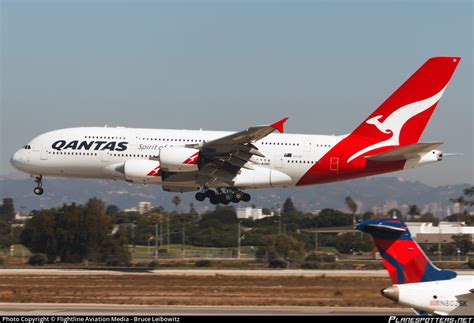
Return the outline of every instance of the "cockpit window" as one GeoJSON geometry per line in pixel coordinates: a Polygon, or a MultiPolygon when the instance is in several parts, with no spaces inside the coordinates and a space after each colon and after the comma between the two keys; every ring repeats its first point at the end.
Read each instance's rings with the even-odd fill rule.
{"type": "Polygon", "coordinates": [[[31,146],[30,145],[26,145],[22,148],[27,149],[31,149],[31,146]]]}

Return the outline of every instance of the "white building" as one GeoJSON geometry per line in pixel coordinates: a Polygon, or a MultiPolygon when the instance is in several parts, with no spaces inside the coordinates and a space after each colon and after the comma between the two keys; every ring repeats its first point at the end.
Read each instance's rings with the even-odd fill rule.
{"type": "Polygon", "coordinates": [[[270,215],[266,215],[262,213],[262,208],[257,208],[248,207],[244,208],[236,208],[237,216],[240,219],[248,219],[252,218],[254,220],[262,219],[263,218],[273,216],[273,212],[272,211],[270,215]]]}
{"type": "Polygon", "coordinates": [[[24,223],[28,220],[32,218],[31,217],[30,215],[24,215],[18,212],[18,213],[15,214],[14,218],[14,222],[19,223],[24,223]]]}
{"type": "Polygon", "coordinates": [[[439,241],[443,243],[447,243],[452,242],[451,236],[461,234],[466,234],[471,235],[471,238],[474,237],[474,226],[466,226],[464,221],[460,223],[456,222],[440,222],[438,226],[433,226],[433,223],[419,222],[406,222],[407,225],[413,237],[420,243],[433,243],[439,241]]]}
{"type": "Polygon", "coordinates": [[[386,209],[384,205],[380,205],[380,204],[378,205],[374,205],[372,209],[372,212],[375,214],[386,214],[386,209]]]}
{"type": "Polygon", "coordinates": [[[10,222],[12,227],[17,228],[22,228],[26,222],[28,220],[32,218],[32,216],[28,215],[24,215],[18,212],[19,213],[16,213],[12,222],[10,222]]]}
{"type": "Polygon", "coordinates": [[[399,204],[397,200],[387,200],[385,204],[385,209],[387,212],[392,209],[397,209],[399,208],[399,204]]]}
{"type": "Polygon", "coordinates": [[[146,201],[140,201],[138,207],[138,212],[139,214],[143,214],[149,212],[151,209],[151,203],[146,201]]]}

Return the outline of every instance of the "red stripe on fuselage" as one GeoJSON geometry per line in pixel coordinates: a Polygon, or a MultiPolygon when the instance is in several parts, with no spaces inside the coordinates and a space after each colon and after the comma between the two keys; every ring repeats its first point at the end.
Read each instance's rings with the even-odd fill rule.
{"type": "Polygon", "coordinates": [[[406,161],[383,162],[369,161],[364,158],[358,158],[348,164],[347,162],[348,154],[344,153],[342,149],[336,146],[325,155],[306,172],[296,184],[298,186],[333,182],[375,175],[402,170],[406,161]],[[338,166],[337,170],[331,170],[331,158],[338,158],[338,166]]]}

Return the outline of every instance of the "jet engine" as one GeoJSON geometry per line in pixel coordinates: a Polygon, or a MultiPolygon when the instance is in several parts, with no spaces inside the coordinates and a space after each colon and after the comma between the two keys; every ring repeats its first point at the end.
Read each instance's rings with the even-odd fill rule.
{"type": "Polygon", "coordinates": [[[182,147],[164,147],[160,149],[160,155],[159,155],[161,167],[164,171],[171,172],[186,172],[197,171],[198,169],[199,150],[198,149],[182,147]]]}
{"type": "Polygon", "coordinates": [[[130,182],[137,183],[158,183],[162,181],[161,172],[161,167],[159,162],[154,160],[141,159],[139,160],[127,160],[124,164],[124,171],[125,179],[130,182]]]}

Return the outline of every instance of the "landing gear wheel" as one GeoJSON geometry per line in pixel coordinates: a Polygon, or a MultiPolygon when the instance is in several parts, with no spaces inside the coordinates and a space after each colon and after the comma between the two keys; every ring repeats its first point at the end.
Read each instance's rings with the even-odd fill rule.
{"type": "Polygon", "coordinates": [[[234,196],[231,201],[231,202],[235,203],[239,203],[240,201],[240,199],[239,199],[234,196]]]}
{"type": "Polygon", "coordinates": [[[230,202],[231,201],[226,199],[226,194],[222,193],[223,194],[219,194],[215,196],[215,199],[217,202],[218,203],[225,205],[229,204],[230,202]]]}
{"type": "Polygon", "coordinates": [[[243,196],[244,193],[240,191],[236,191],[234,194],[234,198],[238,200],[241,200],[243,196]]]}
{"type": "Polygon", "coordinates": [[[35,182],[37,185],[36,189],[35,187],[34,190],[34,194],[38,195],[42,195],[44,191],[42,187],[42,175],[36,177],[35,182]]]}
{"type": "Polygon", "coordinates": [[[247,193],[243,193],[243,195],[241,199],[243,202],[249,202],[251,198],[250,194],[247,193]]]}
{"type": "Polygon", "coordinates": [[[205,197],[212,199],[215,195],[216,197],[216,192],[212,190],[206,190],[204,193],[205,197]]]}
{"type": "Polygon", "coordinates": [[[228,192],[224,194],[223,195],[223,200],[229,202],[233,199],[234,195],[233,197],[233,193],[229,192],[228,192]]]}
{"type": "Polygon", "coordinates": [[[34,194],[38,195],[42,195],[44,191],[42,187],[37,187],[35,188],[34,189],[34,194]]]}
{"type": "Polygon", "coordinates": [[[214,196],[210,198],[210,202],[211,204],[216,205],[220,203],[220,201],[219,196],[215,195],[217,196],[214,196]]]}
{"type": "Polygon", "coordinates": [[[203,192],[199,192],[195,194],[195,199],[198,201],[204,201],[206,197],[205,194],[201,193],[203,192]]]}

